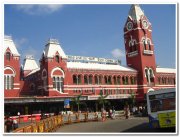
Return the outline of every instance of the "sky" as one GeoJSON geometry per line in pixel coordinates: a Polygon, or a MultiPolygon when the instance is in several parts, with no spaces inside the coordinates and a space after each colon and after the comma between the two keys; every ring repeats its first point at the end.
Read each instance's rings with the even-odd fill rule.
{"type": "MultiPolygon", "coordinates": [[[[129,4],[104,4],[106,5],[98,4],[99,5],[92,4],[82,5],[84,4],[46,5],[8,5],[6,4],[4,8],[4,26],[5,35],[11,35],[21,56],[21,64],[26,54],[27,55],[32,54],[38,62],[43,52],[44,47],[49,38],[58,39],[66,55],[85,56],[89,56],[106,58],[119,59],[122,61],[122,65],[126,66],[125,48],[123,34],[124,36],[123,30],[131,5],[129,4]]],[[[154,43],[156,62],[157,65],[162,67],[175,68],[176,64],[175,58],[176,56],[176,41],[175,37],[176,35],[175,31],[176,27],[176,6],[172,4],[150,4],[140,4],[140,6],[143,11],[152,25],[152,39],[154,43]]]]}

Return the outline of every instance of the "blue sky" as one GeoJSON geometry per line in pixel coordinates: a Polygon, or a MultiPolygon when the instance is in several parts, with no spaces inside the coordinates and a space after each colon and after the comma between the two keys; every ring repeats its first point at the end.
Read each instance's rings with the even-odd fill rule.
{"type": "MultiPolygon", "coordinates": [[[[109,58],[120,59],[122,60],[122,65],[126,65],[125,52],[123,33],[123,28],[127,18],[129,10],[131,5],[127,4],[97,5],[59,5],[54,5],[5,5],[5,13],[4,17],[5,34],[12,36],[17,46],[17,48],[21,55],[21,62],[26,54],[33,54],[36,60],[38,61],[43,51],[44,47],[46,43],[49,38],[54,38],[58,39],[61,44],[61,46],[67,55],[89,56],[109,58]]],[[[156,64],[162,67],[171,67],[175,68],[175,53],[176,55],[175,46],[175,25],[176,21],[175,10],[176,6],[172,4],[168,5],[154,5],[142,4],[141,7],[147,17],[151,23],[153,28],[152,36],[155,47],[156,64]]]]}

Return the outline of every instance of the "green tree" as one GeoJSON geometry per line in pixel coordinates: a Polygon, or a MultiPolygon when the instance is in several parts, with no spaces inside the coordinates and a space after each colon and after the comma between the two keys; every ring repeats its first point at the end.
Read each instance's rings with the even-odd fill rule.
{"type": "Polygon", "coordinates": [[[132,92],[131,92],[129,100],[129,104],[132,105],[132,108],[135,104],[136,98],[134,97],[136,97],[134,93],[132,92]]]}
{"type": "Polygon", "coordinates": [[[81,105],[80,99],[82,95],[82,93],[76,96],[77,97],[72,98],[72,100],[77,106],[78,111],[79,111],[80,103],[81,105]]]}
{"type": "Polygon", "coordinates": [[[109,94],[103,95],[103,92],[100,92],[99,96],[100,95],[98,98],[99,105],[100,104],[101,104],[104,111],[104,107],[106,103],[107,105],[109,102],[110,101],[106,100],[106,98],[108,95],[109,94]]]}

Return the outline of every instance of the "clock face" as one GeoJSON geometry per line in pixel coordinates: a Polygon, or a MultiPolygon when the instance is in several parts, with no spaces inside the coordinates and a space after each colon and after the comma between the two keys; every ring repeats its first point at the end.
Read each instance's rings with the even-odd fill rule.
{"type": "Polygon", "coordinates": [[[142,23],[144,28],[148,28],[148,22],[145,20],[144,19],[142,23]]]}
{"type": "Polygon", "coordinates": [[[128,22],[127,25],[127,29],[130,30],[133,28],[133,23],[132,22],[128,22]]]}

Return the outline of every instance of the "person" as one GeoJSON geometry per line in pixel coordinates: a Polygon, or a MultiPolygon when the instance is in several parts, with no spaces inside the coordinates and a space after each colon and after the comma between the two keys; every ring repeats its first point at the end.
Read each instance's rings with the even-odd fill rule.
{"type": "Polygon", "coordinates": [[[112,119],[115,119],[115,109],[113,109],[112,115],[112,119]]]}
{"type": "Polygon", "coordinates": [[[12,131],[12,127],[13,123],[9,116],[8,115],[6,119],[7,119],[5,122],[5,126],[6,132],[11,132],[12,131]]]}
{"type": "Polygon", "coordinates": [[[13,128],[14,130],[18,128],[18,123],[16,119],[13,119],[13,128]]]}
{"type": "Polygon", "coordinates": [[[128,119],[130,115],[129,105],[126,105],[124,109],[125,113],[126,120],[127,119],[128,119]]]}
{"type": "Polygon", "coordinates": [[[109,116],[112,120],[112,109],[110,109],[109,112],[109,116]]]}

